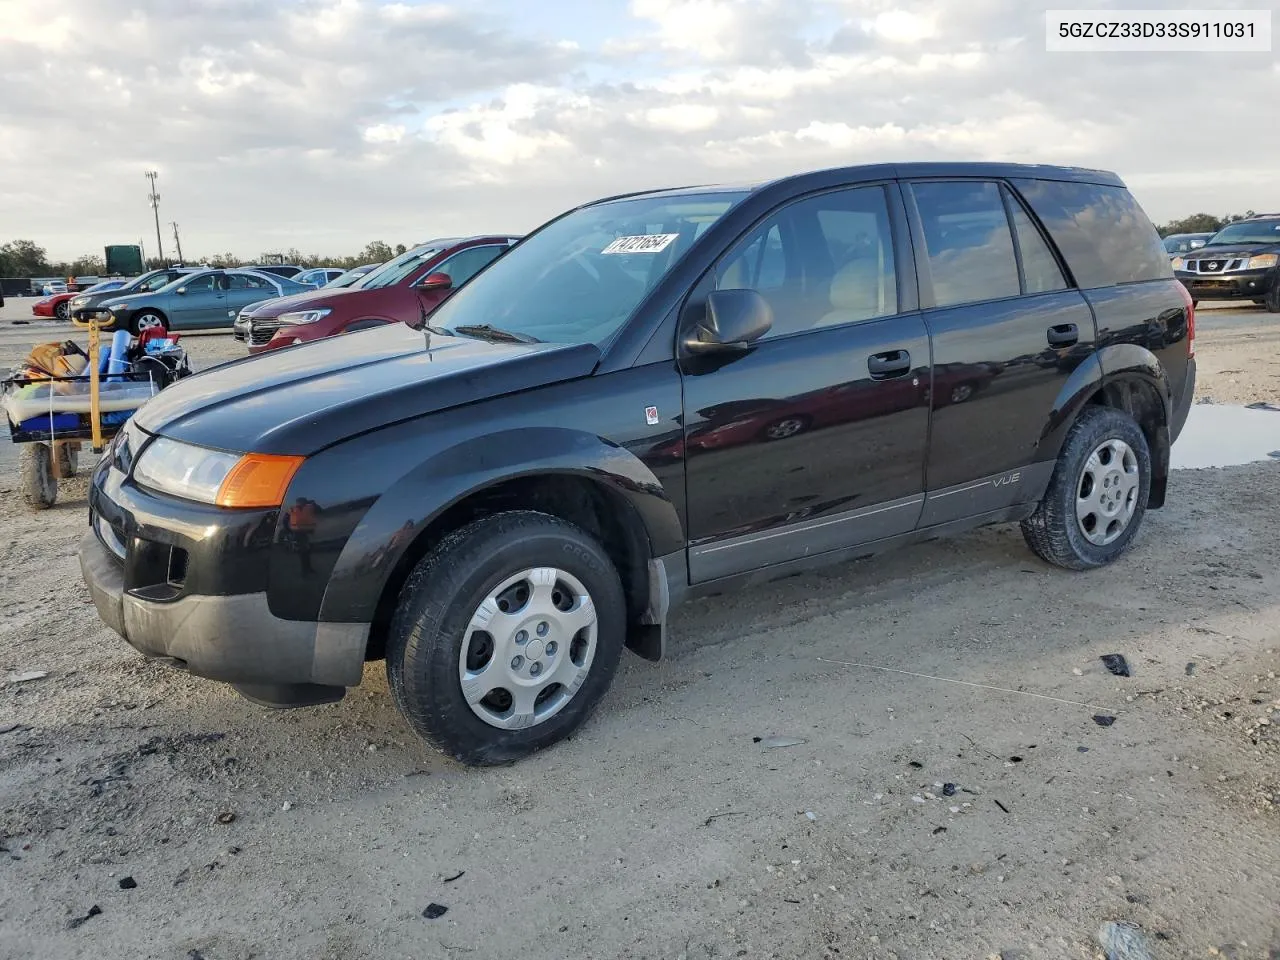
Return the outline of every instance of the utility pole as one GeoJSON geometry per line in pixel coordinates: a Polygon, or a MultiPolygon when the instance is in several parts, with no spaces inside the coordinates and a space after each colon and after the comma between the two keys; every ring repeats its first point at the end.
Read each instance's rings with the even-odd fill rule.
{"type": "Polygon", "coordinates": [[[183,255],[181,249],[178,224],[175,222],[171,222],[175,243],[177,250],[177,255],[179,263],[183,263],[183,255]]]}
{"type": "Polygon", "coordinates": [[[146,171],[144,175],[151,181],[151,191],[149,195],[149,199],[153,209],[156,230],[158,253],[158,257],[163,264],[164,259],[163,248],[160,227],[160,222],[158,216],[158,204],[160,197],[155,188],[155,181],[158,175],[157,171],[146,171]]]}

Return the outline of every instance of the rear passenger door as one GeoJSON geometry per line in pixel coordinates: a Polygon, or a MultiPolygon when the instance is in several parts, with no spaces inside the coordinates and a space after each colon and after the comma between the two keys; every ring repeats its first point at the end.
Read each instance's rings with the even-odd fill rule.
{"type": "Polygon", "coordinates": [[[1009,186],[1003,182],[967,179],[916,181],[905,186],[920,279],[920,297],[932,343],[931,435],[921,527],[988,513],[1039,498],[1053,470],[1053,457],[1038,448],[1066,378],[1094,352],[1096,336],[1092,312],[1079,291],[1071,287],[1047,236],[1009,186]]]}
{"type": "Polygon", "coordinates": [[[928,428],[927,389],[929,343],[915,300],[915,285],[898,187],[890,184],[841,189],[793,201],[766,218],[744,236],[694,288],[681,320],[695,323],[707,295],[715,289],[755,289],[771,304],[774,320],[771,331],[744,354],[682,358],[690,579],[698,583],[910,531],[920,514],[928,428]]]}

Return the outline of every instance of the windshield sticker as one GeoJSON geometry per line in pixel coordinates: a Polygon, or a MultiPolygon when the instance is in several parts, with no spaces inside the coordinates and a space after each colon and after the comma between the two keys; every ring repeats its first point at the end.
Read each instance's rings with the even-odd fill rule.
{"type": "Polygon", "coordinates": [[[603,254],[659,253],[679,237],[679,234],[655,234],[618,237],[602,250],[603,254]]]}

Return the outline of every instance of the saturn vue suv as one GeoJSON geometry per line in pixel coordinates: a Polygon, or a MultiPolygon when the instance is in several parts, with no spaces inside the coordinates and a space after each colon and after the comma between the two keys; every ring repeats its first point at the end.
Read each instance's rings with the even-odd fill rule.
{"type": "MultiPolygon", "coordinates": [[[[138,411],[95,469],[79,562],[101,619],[138,650],[276,707],[329,703],[362,681],[366,661],[385,660],[391,694],[412,727],[430,743],[466,763],[505,763],[562,740],[581,724],[609,688],[624,648],[657,660],[668,646],[668,613],[680,602],[992,523],[1019,522],[1030,549],[1051,565],[1078,571],[1110,565],[1135,543],[1145,515],[1170,495],[1170,448],[1185,422],[1194,392],[1194,309],[1150,222],[1116,175],[1090,169],[992,164],[890,164],[827,170],[757,184],[660,190],[592,202],[555,219],[499,256],[421,322],[393,324],[227,363],[170,385],[138,411]],[[706,443],[707,434],[740,415],[751,423],[706,443]],[[770,430],[778,411],[806,427],[770,430]]],[[[1114,575],[1143,578],[1141,564],[1114,575]]]]}

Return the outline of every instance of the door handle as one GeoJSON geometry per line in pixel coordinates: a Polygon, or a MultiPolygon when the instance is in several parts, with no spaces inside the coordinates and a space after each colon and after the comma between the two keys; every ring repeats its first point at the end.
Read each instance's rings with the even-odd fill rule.
{"type": "Polygon", "coordinates": [[[888,379],[904,375],[910,372],[911,366],[911,360],[909,352],[905,350],[897,350],[880,353],[870,356],[867,361],[870,374],[873,379],[888,379]]]}
{"type": "Polygon", "coordinates": [[[1078,326],[1073,323],[1056,325],[1049,328],[1047,332],[1048,345],[1056,347],[1075,345],[1079,339],[1078,326]]]}

